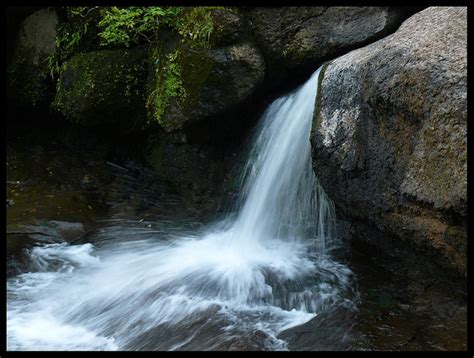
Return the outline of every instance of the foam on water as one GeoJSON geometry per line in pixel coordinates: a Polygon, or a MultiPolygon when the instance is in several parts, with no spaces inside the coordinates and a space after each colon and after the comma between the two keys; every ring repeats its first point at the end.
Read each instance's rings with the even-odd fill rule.
{"type": "MultiPolygon", "coordinates": [[[[317,87],[319,69],[305,84],[289,95],[276,100],[263,115],[256,130],[251,152],[244,171],[242,188],[236,211],[222,222],[211,225],[203,234],[184,233],[174,240],[164,240],[157,235],[150,239],[112,240],[121,234],[115,230],[106,245],[95,247],[90,243],[82,245],[51,244],[33,248],[30,255],[35,271],[16,276],[7,282],[7,345],[9,350],[87,350],[146,349],[157,340],[157,330],[173,332],[169,343],[157,343],[152,349],[184,349],[197,338],[197,330],[206,328],[210,321],[219,322],[218,339],[223,342],[246,332],[263,331],[267,337],[266,347],[272,349],[286,349],[286,343],[276,337],[281,331],[306,322],[330,306],[344,300],[350,285],[350,269],[330,258],[330,252],[337,244],[334,232],[334,212],[333,205],[317,182],[311,167],[309,135],[317,87]],[[203,318],[210,318],[201,324],[203,318]]],[[[202,342],[202,348],[213,348],[202,342]]]]}

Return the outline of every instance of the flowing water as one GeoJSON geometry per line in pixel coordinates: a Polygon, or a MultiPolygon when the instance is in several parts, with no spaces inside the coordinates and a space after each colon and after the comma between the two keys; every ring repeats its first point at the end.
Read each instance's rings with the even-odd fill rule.
{"type": "Polygon", "coordinates": [[[34,247],[30,253],[33,269],[7,281],[7,350],[123,350],[236,349],[239,341],[258,342],[260,349],[287,349],[286,342],[276,336],[284,330],[307,322],[320,313],[350,300],[351,272],[346,266],[333,260],[330,252],[338,246],[335,234],[335,218],[333,205],[319,185],[311,167],[309,137],[319,74],[318,69],[306,83],[288,95],[274,101],[263,115],[256,129],[248,160],[242,173],[242,188],[234,210],[224,219],[195,230],[148,231],[147,235],[138,235],[136,229],[122,224],[119,230],[111,224],[97,234],[107,239],[93,243],[78,244],[56,243],[34,247]]]}

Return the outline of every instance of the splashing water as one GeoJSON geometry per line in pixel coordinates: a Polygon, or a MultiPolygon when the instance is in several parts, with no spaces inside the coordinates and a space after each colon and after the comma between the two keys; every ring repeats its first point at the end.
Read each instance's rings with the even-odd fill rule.
{"type": "Polygon", "coordinates": [[[292,93],[273,102],[264,114],[256,130],[252,148],[243,175],[243,184],[236,211],[223,221],[214,224],[201,233],[184,233],[165,238],[155,234],[141,240],[133,239],[134,230],[106,228],[98,235],[113,236],[102,245],[50,244],[33,248],[30,255],[35,270],[12,278],[7,284],[7,346],[9,350],[121,350],[232,349],[231,345],[247,336],[250,343],[260,331],[264,336],[264,349],[286,349],[286,343],[276,337],[283,330],[306,322],[329,307],[345,300],[350,286],[350,269],[330,258],[330,250],[336,246],[333,205],[317,182],[311,166],[309,135],[319,75],[318,69],[306,83],[292,93]],[[119,234],[122,240],[113,240],[119,234]]]}

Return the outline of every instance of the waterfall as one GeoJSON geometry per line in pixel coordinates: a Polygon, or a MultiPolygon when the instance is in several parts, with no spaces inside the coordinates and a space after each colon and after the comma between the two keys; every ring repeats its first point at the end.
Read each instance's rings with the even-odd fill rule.
{"type": "Polygon", "coordinates": [[[292,93],[273,102],[263,115],[258,126],[250,155],[245,170],[245,183],[241,191],[241,206],[235,225],[235,234],[233,239],[240,242],[271,240],[278,238],[286,240],[294,240],[311,239],[320,253],[324,253],[325,247],[334,245],[335,237],[334,223],[335,219],[333,205],[317,181],[311,165],[311,151],[309,138],[320,70],[319,68],[305,84],[292,93]]]}
{"type": "Polygon", "coordinates": [[[347,300],[351,271],[331,258],[330,251],[335,245],[333,205],[318,183],[311,166],[309,137],[319,74],[318,69],[307,82],[291,93],[274,101],[263,115],[256,129],[248,160],[243,171],[243,182],[236,211],[223,221],[210,224],[204,232],[183,231],[180,235],[165,238],[155,234],[140,240],[133,237],[133,230],[110,230],[106,227],[98,234],[107,237],[105,244],[70,245],[63,242],[34,247],[29,256],[36,269],[10,279],[7,283],[7,350],[131,350],[220,349],[245,338],[253,342],[257,331],[264,337],[264,347],[268,349],[285,349],[287,344],[276,336],[284,330],[304,323],[330,307],[347,300]]]}

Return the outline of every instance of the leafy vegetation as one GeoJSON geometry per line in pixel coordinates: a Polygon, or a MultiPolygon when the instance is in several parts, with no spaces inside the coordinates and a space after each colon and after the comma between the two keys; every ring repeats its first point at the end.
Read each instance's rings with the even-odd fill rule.
{"type": "Polygon", "coordinates": [[[205,46],[209,44],[210,37],[214,29],[211,12],[222,7],[159,7],[155,6],[145,7],[96,7],[64,7],[65,20],[59,29],[56,41],[56,55],[49,57],[49,66],[52,76],[59,73],[61,65],[76,52],[80,52],[82,45],[96,43],[103,47],[123,46],[128,47],[144,42],[151,42],[157,40],[157,33],[162,26],[166,26],[180,35],[183,41],[187,40],[192,46],[205,46]],[[85,40],[85,36],[89,38],[88,44],[85,40]]]}
{"type": "Polygon", "coordinates": [[[222,7],[192,7],[183,12],[181,17],[178,18],[175,27],[179,34],[184,38],[188,38],[191,40],[191,44],[200,45],[209,45],[210,37],[214,29],[214,25],[211,14],[211,10],[222,9],[222,7]]]}
{"type": "MultiPolygon", "coordinates": [[[[209,47],[214,27],[212,12],[223,7],[161,7],[157,6],[141,7],[76,7],[62,7],[64,20],[58,31],[56,39],[56,53],[48,58],[48,62],[51,75],[54,80],[58,77],[65,63],[75,54],[105,48],[123,47],[127,48],[141,44],[154,43],[153,48],[159,43],[159,30],[165,27],[178,35],[182,42],[193,49],[209,47]]],[[[183,70],[180,63],[181,55],[181,50],[177,49],[173,52],[152,51],[150,59],[158,72],[155,77],[153,90],[150,94],[148,104],[153,110],[153,118],[159,122],[171,98],[182,100],[187,96],[182,77],[183,70]]]]}
{"type": "Polygon", "coordinates": [[[102,46],[113,45],[128,46],[138,43],[141,37],[150,42],[162,24],[172,27],[174,27],[183,11],[181,7],[130,7],[126,8],[110,7],[102,10],[101,18],[97,25],[102,30],[99,34],[102,46]]]}
{"type": "MultiPolygon", "coordinates": [[[[182,69],[178,60],[180,53],[179,49],[167,55],[164,62],[167,64],[163,68],[164,70],[157,74],[155,83],[154,84],[154,89],[150,94],[148,101],[147,106],[153,108],[153,116],[161,125],[161,118],[171,98],[184,99],[187,94],[183,85],[182,74],[182,69]]],[[[160,57],[159,51],[153,51],[157,53],[153,57],[159,61],[160,57]]]]}

